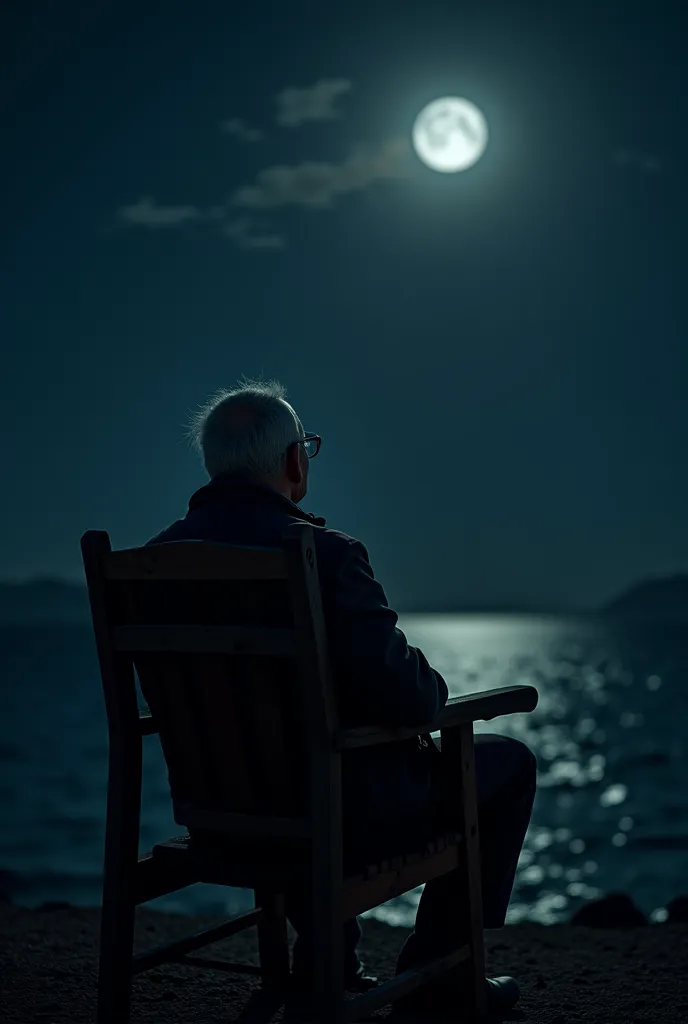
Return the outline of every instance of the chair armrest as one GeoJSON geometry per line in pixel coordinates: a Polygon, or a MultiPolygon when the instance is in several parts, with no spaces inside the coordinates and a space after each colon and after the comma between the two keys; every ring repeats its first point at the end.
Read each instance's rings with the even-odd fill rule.
{"type": "Polygon", "coordinates": [[[343,750],[411,739],[417,736],[482,720],[487,721],[500,716],[515,713],[531,712],[537,706],[539,694],[535,687],[527,685],[513,685],[460,696],[450,699],[435,720],[418,727],[392,727],[367,726],[339,731],[335,739],[336,750],[343,750]]]}

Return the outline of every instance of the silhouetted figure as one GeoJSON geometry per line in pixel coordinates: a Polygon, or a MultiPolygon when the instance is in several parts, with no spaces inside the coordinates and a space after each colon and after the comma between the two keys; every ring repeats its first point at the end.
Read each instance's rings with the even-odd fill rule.
{"type": "MultiPolygon", "coordinates": [[[[340,721],[343,729],[369,724],[418,727],[432,720],[447,703],[448,686],[419,649],[409,645],[374,573],[362,542],[325,526],[325,520],[304,512],[297,504],[306,496],[310,460],[320,451],[320,437],[306,433],[280,385],[245,383],[231,392],[219,392],[194,418],[189,432],[211,479],[190,497],[188,513],[147,543],[194,539],[242,545],[277,546],[289,525],[302,520],[313,524],[321,590],[340,721]]],[[[414,845],[437,824],[442,800],[441,753],[428,736],[411,741],[345,752],[342,759],[343,816],[346,861],[353,866],[414,845]]],[[[480,822],[484,927],[502,927],[535,794],[536,766],[532,752],[521,741],[483,733],[474,739],[480,822]]],[[[464,940],[465,915],[460,912],[458,877],[451,873],[426,884],[419,904],[414,931],[401,952],[397,969],[401,972],[420,959],[450,951],[464,940]]],[[[292,968],[295,986],[309,987],[312,945],[308,923],[308,891],[287,893],[287,914],[297,933],[292,968]]],[[[356,954],[361,927],[355,918],[344,925],[347,988],[358,991],[374,985],[356,954]]],[[[430,1011],[432,1001],[442,1008],[447,992],[461,990],[461,970],[430,987],[423,987],[404,1000],[401,1009],[430,1011]]],[[[512,979],[491,979],[487,983],[491,1008],[508,1008],[517,1001],[518,988],[512,979]]]]}

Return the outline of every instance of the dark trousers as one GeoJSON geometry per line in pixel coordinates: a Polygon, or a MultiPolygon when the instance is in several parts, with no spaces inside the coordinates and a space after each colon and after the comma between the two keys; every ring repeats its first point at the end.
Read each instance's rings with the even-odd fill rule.
{"type": "MultiPolygon", "coordinates": [[[[476,734],[475,739],[475,756],[478,805],[484,928],[498,928],[504,925],[519,856],[531,815],[536,785],[536,760],[529,748],[519,740],[494,734],[476,734]]],[[[466,915],[462,908],[463,883],[457,870],[430,881],[424,887],[417,911],[414,930],[401,951],[397,970],[405,970],[417,960],[430,956],[439,956],[461,944],[465,938],[466,915]]],[[[287,894],[287,915],[298,936],[294,949],[294,969],[307,971],[312,949],[309,922],[308,902],[303,893],[287,894]]],[[[345,974],[355,973],[359,965],[357,946],[362,934],[358,919],[354,918],[344,924],[345,974]]]]}

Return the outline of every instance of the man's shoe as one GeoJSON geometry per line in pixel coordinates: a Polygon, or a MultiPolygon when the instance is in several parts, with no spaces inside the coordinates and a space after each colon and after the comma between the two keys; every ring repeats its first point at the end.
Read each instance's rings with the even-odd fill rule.
{"type": "MultiPolygon", "coordinates": [[[[461,1005],[462,995],[458,985],[454,991],[439,990],[429,983],[398,999],[394,1004],[395,1015],[424,1018],[428,1016],[454,1018],[461,1005]]],[[[485,978],[488,1015],[498,1015],[506,1013],[514,1007],[518,1001],[520,994],[519,985],[513,977],[502,976],[495,978],[485,978]]]]}

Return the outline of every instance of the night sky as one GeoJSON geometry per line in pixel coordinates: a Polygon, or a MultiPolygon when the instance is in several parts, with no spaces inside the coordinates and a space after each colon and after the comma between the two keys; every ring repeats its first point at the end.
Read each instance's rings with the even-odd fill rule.
{"type": "Polygon", "coordinates": [[[2,132],[0,370],[3,498],[0,508],[0,577],[82,576],[79,539],[86,529],[107,529],[115,547],[136,546],[185,513],[189,495],[207,479],[183,434],[190,413],[214,391],[246,375],[280,378],[305,426],[324,437],[304,507],[363,540],[392,602],[409,609],[504,601],[557,607],[595,605],[641,577],[688,569],[687,214],[688,17],[684,2],[385,2],[349,0],[345,3],[16,1],[0,14],[2,132]],[[409,146],[412,124],[425,103],[444,95],[466,96],[486,114],[491,139],[483,158],[467,172],[441,175],[423,166],[409,146]]]}

